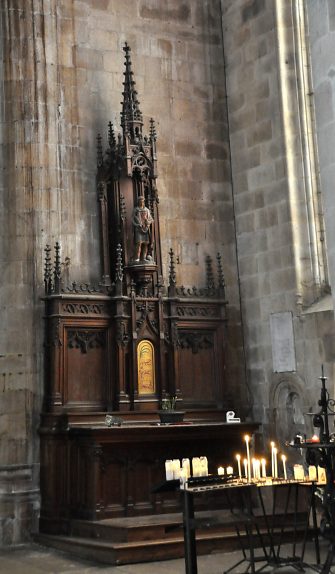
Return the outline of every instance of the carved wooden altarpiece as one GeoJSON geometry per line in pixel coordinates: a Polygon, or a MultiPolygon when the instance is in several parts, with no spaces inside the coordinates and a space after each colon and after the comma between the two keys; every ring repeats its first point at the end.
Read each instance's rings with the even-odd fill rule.
{"type": "Polygon", "coordinates": [[[225,424],[225,412],[230,406],[225,401],[225,321],[226,305],[223,273],[220,254],[215,255],[215,263],[209,255],[205,262],[206,285],[202,288],[178,286],[174,252],[170,249],[168,287],[163,282],[157,177],[156,129],[151,118],[149,136],[143,135],[143,121],[135,88],[129,48],[126,44],[123,99],[121,118],[121,132],[116,136],[113,125],[109,124],[107,149],[104,154],[100,136],[98,142],[97,192],[101,223],[102,278],[96,287],[78,283],[64,284],[60,247],[56,243],[54,255],[47,246],[45,263],[46,349],[46,385],[41,427],[41,529],[48,532],[68,532],[71,518],[96,518],[168,511],[178,508],[177,497],[162,500],[151,495],[152,486],[164,478],[164,459],[207,455],[212,469],[229,457],[232,449],[240,445],[242,433],[253,429],[252,425],[225,424]],[[186,411],[184,425],[159,427],[157,411],[163,398],[175,394],[178,407],[186,411]],[[139,221],[144,229],[136,246],[134,223],[139,221]],[[115,417],[116,426],[108,427],[104,422],[107,413],[115,417]],[[135,210],[141,202],[144,197],[139,218],[135,210]]]}

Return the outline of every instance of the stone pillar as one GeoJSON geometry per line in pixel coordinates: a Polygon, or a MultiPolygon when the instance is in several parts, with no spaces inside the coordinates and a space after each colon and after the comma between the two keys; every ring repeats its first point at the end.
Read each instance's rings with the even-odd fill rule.
{"type": "Polygon", "coordinates": [[[37,373],[41,358],[40,346],[41,336],[37,326],[42,317],[37,302],[37,282],[36,268],[38,257],[36,251],[36,229],[38,224],[35,211],[36,175],[39,179],[38,166],[40,152],[37,125],[37,84],[35,76],[34,53],[36,45],[33,39],[36,32],[31,12],[24,9],[24,2],[6,1],[1,4],[1,37],[0,42],[2,53],[1,80],[1,172],[0,179],[1,193],[0,258],[1,276],[0,295],[1,299],[0,346],[0,529],[0,544],[9,545],[24,541],[37,526],[39,498],[38,487],[38,453],[36,433],[39,416],[39,384],[37,373]]]}

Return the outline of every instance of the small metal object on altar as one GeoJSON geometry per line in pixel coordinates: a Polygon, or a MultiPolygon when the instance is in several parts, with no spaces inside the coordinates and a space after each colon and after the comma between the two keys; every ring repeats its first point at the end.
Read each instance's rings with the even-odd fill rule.
{"type": "Polygon", "coordinates": [[[305,442],[306,439],[301,434],[297,434],[294,439],[294,444],[296,445],[300,445],[301,443],[305,442]]]}
{"type": "Polygon", "coordinates": [[[242,419],[235,417],[235,412],[233,411],[227,411],[226,414],[226,422],[229,423],[240,423],[242,419]]]}
{"type": "Polygon", "coordinates": [[[119,417],[112,415],[106,415],[105,419],[105,423],[108,427],[117,426],[121,426],[121,425],[123,421],[121,417],[119,417]]]}

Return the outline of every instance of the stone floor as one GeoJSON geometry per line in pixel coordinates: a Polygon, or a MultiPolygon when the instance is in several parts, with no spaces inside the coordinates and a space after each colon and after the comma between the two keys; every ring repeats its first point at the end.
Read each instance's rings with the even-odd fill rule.
{"type": "MultiPolygon", "coordinates": [[[[77,559],[70,555],[34,544],[11,550],[0,550],[0,574],[91,574],[95,573],[106,574],[185,574],[185,564],[183,559],[121,566],[110,566],[77,559]]],[[[239,551],[229,553],[219,553],[198,557],[198,574],[221,574],[237,562],[242,557],[239,551]]],[[[309,542],[305,556],[305,562],[309,565],[315,564],[314,548],[313,544],[309,542]]],[[[291,567],[286,566],[276,570],[281,574],[298,572],[291,567]]],[[[234,570],[232,574],[238,574],[246,571],[248,564],[244,563],[234,570]]],[[[282,553],[287,555],[292,552],[290,545],[285,545],[282,553]]],[[[320,542],[323,559],[327,548],[324,542],[320,542]]],[[[309,574],[316,572],[308,565],[305,570],[309,574]]],[[[266,568],[265,572],[269,573],[272,569],[266,568]]],[[[334,566],[331,573],[335,574],[334,566]]]]}

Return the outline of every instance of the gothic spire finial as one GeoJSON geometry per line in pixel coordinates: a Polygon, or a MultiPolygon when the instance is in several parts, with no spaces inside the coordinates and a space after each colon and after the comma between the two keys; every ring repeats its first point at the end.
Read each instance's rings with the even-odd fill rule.
{"type": "Polygon", "coordinates": [[[225,284],[223,271],[222,266],[221,254],[219,253],[217,253],[217,263],[218,281],[218,285],[220,293],[224,296],[225,296],[225,284]]]}
{"type": "Polygon", "coordinates": [[[54,287],[55,293],[60,293],[61,281],[61,265],[60,252],[61,248],[59,242],[56,242],[54,247],[55,251],[54,266],[54,287]]]}
{"type": "Polygon", "coordinates": [[[125,69],[124,76],[125,78],[123,83],[124,87],[121,117],[121,125],[125,133],[130,133],[132,137],[141,136],[142,134],[143,119],[142,114],[139,108],[139,102],[137,98],[137,92],[135,88],[135,82],[133,79],[132,65],[130,55],[131,50],[128,44],[126,42],[123,48],[125,55],[125,69]]]}
{"type": "Polygon", "coordinates": [[[169,253],[169,283],[168,288],[169,294],[170,296],[174,294],[176,286],[176,276],[175,267],[174,252],[172,248],[170,248],[169,253]]]}
{"type": "Polygon", "coordinates": [[[116,251],[116,268],[115,277],[116,291],[118,295],[122,294],[123,271],[122,252],[122,248],[120,242],[117,246],[116,251]]]}
{"type": "Polygon", "coordinates": [[[115,149],[116,145],[116,138],[115,136],[114,127],[111,121],[110,121],[108,125],[108,140],[109,146],[111,149],[115,149]]]}
{"type": "Polygon", "coordinates": [[[206,266],[207,284],[207,288],[210,292],[214,290],[215,288],[215,284],[212,266],[212,258],[208,255],[207,254],[206,261],[206,266]]]}
{"type": "Polygon", "coordinates": [[[154,141],[156,141],[157,134],[156,131],[155,122],[153,118],[150,118],[150,138],[154,141]]]}
{"type": "Polygon", "coordinates": [[[51,257],[50,255],[51,249],[50,245],[46,245],[45,250],[45,260],[44,275],[45,293],[49,295],[52,291],[52,270],[51,257]]]}
{"type": "Polygon", "coordinates": [[[102,167],[103,163],[103,156],[102,143],[102,139],[100,133],[97,136],[97,166],[98,168],[102,167]]]}

